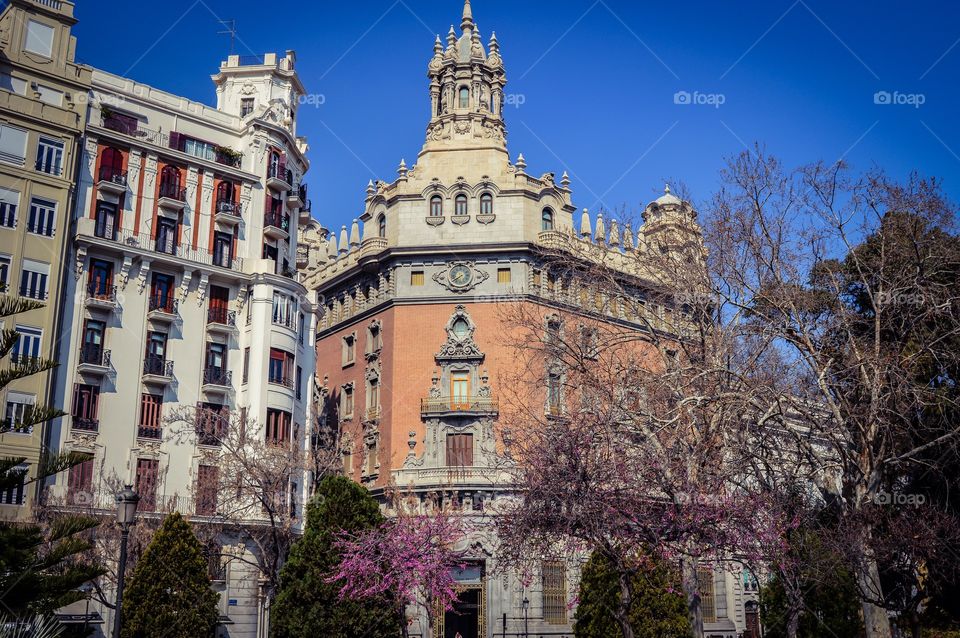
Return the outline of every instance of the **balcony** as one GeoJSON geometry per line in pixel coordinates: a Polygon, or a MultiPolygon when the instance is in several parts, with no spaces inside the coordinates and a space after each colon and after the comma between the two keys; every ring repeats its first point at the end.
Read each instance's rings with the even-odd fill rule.
{"type": "Polygon", "coordinates": [[[188,245],[178,245],[171,239],[155,238],[149,234],[118,227],[105,221],[90,219],[85,217],[77,220],[77,241],[89,245],[95,245],[101,250],[113,248],[116,253],[126,256],[133,252],[154,261],[158,255],[170,255],[167,260],[181,267],[185,266],[181,261],[204,266],[215,266],[237,271],[242,269],[242,259],[218,254],[202,248],[195,249],[188,245]]]}
{"type": "Polygon", "coordinates": [[[203,372],[203,378],[202,391],[210,393],[228,393],[232,384],[232,372],[223,368],[211,367],[206,367],[203,372]]]}
{"type": "Polygon", "coordinates": [[[153,294],[149,296],[149,301],[147,318],[152,320],[170,323],[174,321],[177,317],[178,307],[178,301],[171,292],[170,294],[165,295],[153,294]]]}
{"type": "Polygon", "coordinates": [[[178,183],[161,182],[159,192],[158,205],[162,208],[178,212],[184,208],[186,203],[186,189],[180,187],[178,183]]]}
{"type": "Polygon", "coordinates": [[[294,384],[292,378],[286,376],[282,376],[270,375],[268,381],[270,384],[283,386],[289,389],[293,389],[294,384]]]}
{"type": "Polygon", "coordinates": [[[485,414],[498,414],[499,410],[498,401],[492,397],[469,396],[459,396],[455,397],[427,398],[421,399],[421,416],[434,416],[464,414],[474,415],[485,414]]]}
{"type": "Polygon", "coordinates": [[[198,444],[206,446],[220,446],[223,438],[226,436],[229,423],[229,412],[225,410],[216,410],[206,407],[201,403],[197,405],[194,426],[198,444]]]}
{"type": "Polygon", "coordinates": [[[299,208],[303,202],[301,198],[301,187],[294,186],[287,193],[286,203],[288,208],[293,209],[299,208]]]}
{"type": "Polygon", "coordinates": [[[207,326],[210,331],[221,332],[233,332],[236,326],[236,311],[231,311],[226,308],[216,307],[210,307],[207,313],[207,326]]]}
{"type": "Polygon", "coordinates": [[[88,432],[98,432],[99,420],[95,418],[79,417],[76,416],[72,418],[71,425],[71,429],[74,430],[88,432]]]}
{"type": "Polygon", "coordinates": [[[274,164],[269,167],[266,181],[267,187],[280,192],[286,192],[291,190],[290,176],[280,164],[274,164]]]}
{"type": "Polygon", "coordinates": [[[224,200],[216,201],[216,208],[215,219],[216,221],[232,227],[238,225],[242,222],[241,205],[242,204],[224,200]]]}
{"type": "Polygon", "coordinates": [[[290,217],[291,216],[277,212],[267,212],[264,217],[264,234],[269,237],[280,240],[285,240],[289,239],[290,217]]]}
{"type": "Polygon", "coordinates": [[[143,383],[162,385],[169,385],[173,380],[173,370],[174,362],[157,355],[147,355],[144,360],[143,373],[143,383]]]}
{"type": "Polygon", "coordinates": [[[99,308],[107,310],[112,310],[116,308],[117,304],[117,287],[96,282],[92,282],[87,285],[85,304],[87,308],[99,308]]]}
{"type": "Polygon", "coordinates": [[[139,425],[138,428],[138,438],[145,439],[154,439],[158,440],[162,438],[162,428],[158,426],[139,425]]]}
{"type": "Polygon", "coordinates": [[[99,171],[96,187],[101,193],[107,193],[118,196],[124,194],[127,189],[127,172],[110,166],[102,166],[99,171]]]}
{"type": "Polygon", "coordinates": [[[378,237],[371,237],[364,240],[361,244],[361,257],[377,254],[383,251],[387,248],[388,243],[386,238],[378,237]]]}
{"type": "Polygon", "coordinates": [[[96,375],[104,375],[108,374],[111,364],[111,351],[103,349],[102,345],[94,344],[83,344],[80,349],[78,367],[80,373],[96,375]]]}

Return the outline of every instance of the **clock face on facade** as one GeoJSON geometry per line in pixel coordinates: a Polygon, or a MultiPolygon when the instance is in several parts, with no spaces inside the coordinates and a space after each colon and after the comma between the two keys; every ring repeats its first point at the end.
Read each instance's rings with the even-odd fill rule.
{"type": "Polygon", "coordinates": [[[467,265],[456,265],[449,272],[449,280],[451,285],[455,287],[464,287],[469,286],[473,278],[472,270],[467,265]]]}

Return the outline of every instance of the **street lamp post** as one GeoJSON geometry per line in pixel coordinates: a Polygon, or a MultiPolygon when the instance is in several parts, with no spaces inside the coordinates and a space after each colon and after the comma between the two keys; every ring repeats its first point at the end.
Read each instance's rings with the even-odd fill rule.
{"type": "Polygon", "coordinates": [[[529,637],[528,617],[529,601],[525,596],[522,602],[522,604],[524,615],[524,634],[525,638],[529,637]]]}
{"type": "Polygon", "coordinates": [[[127,545],[130,527],[134,524],[137,507],[140,498],[130,485],[126,485],[122,491],[116,496],[117,510],[117,521],[121,529],[121,541],[118,571],[116,602],[114,617],[113,638],[120,638],[122,603],[124,584],[124,575],[127,553],[127,545]]]}

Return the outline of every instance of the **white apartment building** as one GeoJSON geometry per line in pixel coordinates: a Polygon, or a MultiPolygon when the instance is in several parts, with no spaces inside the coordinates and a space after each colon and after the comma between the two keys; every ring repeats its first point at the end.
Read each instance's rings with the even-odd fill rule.
{"type": "MultiPolygon", "coordinates": [[[[80,160],[77,203],[68,258],[72,273],[64,286],[60,379],[57,401],[69,414],[51,428],[51,447],[88,454],[90,460],[57,477],[46,493],[51,504],[98,510],[112,516],[116,488],[127,482],[140,494],[140,515],[178,510],[200,524],[215,517],[220,448],[217,433],[200,427],[186,437],[171,431],[169,416],[185,408],[203,407],[210,414],[243,414],[265,443],[305,447],[315,366],[316,302],[297,276],[297,227],[312,222],[303,179],[308,167],[306,141],[296,136],[296,107],[305,92],[295,70],[294,52],[251,59],[231,55],[214,76],[216,109],[101,70],[94,69],[86,134],[80,160]]],[[[221,592],[219,636],[241,638],[267,635],[259,571],[245,561],[226,561],[215,585],[221,592]]],[[[290,499],[302,502],[308,476],[291,476],[290,499]]],[[[105,634],[112,623],[112,610],[100,609],[105,634]]]]}

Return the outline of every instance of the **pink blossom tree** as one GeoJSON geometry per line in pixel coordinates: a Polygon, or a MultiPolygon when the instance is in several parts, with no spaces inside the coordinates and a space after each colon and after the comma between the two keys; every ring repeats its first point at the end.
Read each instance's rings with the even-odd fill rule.
{"type": "MultiPolygon", "coordinates": [[[[453,572],[464,567],[463,552],[455,548],[464,535],[462,521],[439,509],[431,513],[408,512],[399,507],[396,515],[375,528],[356,534],[342,533],[335,544],[342,557],[339,566],[327,581],[341,584],[339,594],[341,598],[361,599],[388,595],[394,597],[401,613],[405,617],[408,608],[422,603],[425,607],[432,627],[434,608],[449,610],[457,599],[456,583],[453,572]]],[[[404,637],[408,635],[408,621],[403,624],[404,637]]]]}

